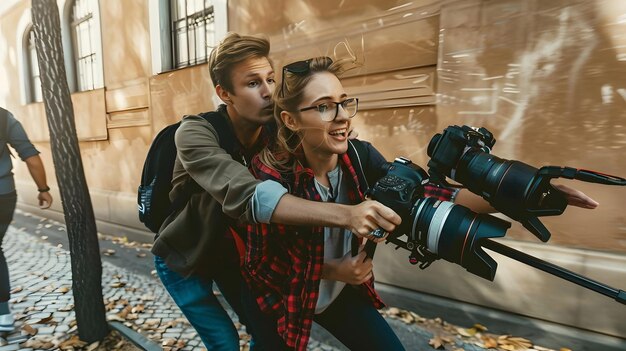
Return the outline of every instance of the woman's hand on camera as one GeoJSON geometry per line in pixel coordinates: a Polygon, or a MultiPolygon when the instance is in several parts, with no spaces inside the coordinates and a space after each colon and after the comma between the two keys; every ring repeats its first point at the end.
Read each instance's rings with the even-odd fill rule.
{"type": "Polygon", "coordinates": [[[372,260],[366,257],[365,251],[363,250],[364,246],[359,247],[359,254],[353,257],[350,252],[346,253],[342,258],[328,260],[323,264],[322,279],[341,281],[353,285],[358,285],[367,282],[372,276],[372,271],[373,267],[372,260]]]}
{"type": "Polygon", "coordinates": [[[376,238],[372,235],[372,231],[378,228],[381,228],[388,233],[393,231],[401,222],[401,217],[389,208],[376,201],[371,200],[367,200],[357,205],[350,206],[349,226],[347,229],[351,230],[356,235],[377,242],[383,241],[387,235],[380,238],[376,238]]]}
{"type": "Polygon", "coordinates": [[[599,204],[599,203],[580,191],[561,184],[553,184],[553,186],[564,194],[566,198],[569,206],[570,205],[588,209],[595,209],[599,204]]]}

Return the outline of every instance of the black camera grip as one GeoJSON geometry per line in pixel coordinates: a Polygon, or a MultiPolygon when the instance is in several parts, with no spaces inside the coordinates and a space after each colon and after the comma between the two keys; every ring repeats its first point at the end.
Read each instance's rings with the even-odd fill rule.
{"type": "MultiPolygon", "coordinates": [[[[367,241],[365,245],[366,258],[374,259],[373,258],[374,253],[377,243],[370,240],[367,240],[367,241]]],[[[378,228],[370,232],[370,235],[375,238],[378,239],[382,238],[386,235],[386,231],[382,228],[378,228]]]]}
{"type": "Polygon", "coordinates": [[[366,253],[366,258],[373,259],[374,254],[377,244],[377,243],[370,240],[367,240],[366,244],[365,242],[365,247],[364,249],[366,253]]]}

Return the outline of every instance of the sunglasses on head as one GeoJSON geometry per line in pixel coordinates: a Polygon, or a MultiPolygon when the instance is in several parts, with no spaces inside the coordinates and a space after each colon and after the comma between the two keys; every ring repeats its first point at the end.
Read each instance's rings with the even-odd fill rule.
{"type": "MultiPolygon", "coordinates": [[[[315,59],[310,59],[305,60],[301,61],[298,61],[285,65],[282,70],[282,74],[280,96],[284,98],[285,78],[286,73],[289,73],[299,75],[304,75],[310,72],[310,63],[315,59]]],[[[328,57],[324,57],[324,59],[328,65],[332,64],[333,60],[328,57]]]]}

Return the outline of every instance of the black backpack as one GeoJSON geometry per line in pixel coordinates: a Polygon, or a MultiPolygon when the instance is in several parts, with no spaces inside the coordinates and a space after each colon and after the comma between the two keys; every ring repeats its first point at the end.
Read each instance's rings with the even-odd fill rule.
{"type": "Polygon", "coordinates": [[[10,152],[10,150],[8,150],[8,113],[5,109],[0,107],[0,156],[2,156],[6,150],[10,152]]]}
{"type": "MultiPolygon", "coordinates": [[[[183,207],[194,192],[202,190],[191,178],[184,186],[184,192],[172,203],[169,198],[169,194],[172,189],[172,177],[177,152],[174,138],[175,134],[181,123],[180,121],[162,129],[156,136],[149,149],[143,168],[141,182],[138,188],[138,195],[137,199],[139,219],[152,232],[157,233],[166,218],[173,212],[183,207]]],[[[220,147],[235,158],[236,139],[224,108],[220,107],[217,111],[202,113],[198,115],[208,121],[217,132],[220,147]]]]}

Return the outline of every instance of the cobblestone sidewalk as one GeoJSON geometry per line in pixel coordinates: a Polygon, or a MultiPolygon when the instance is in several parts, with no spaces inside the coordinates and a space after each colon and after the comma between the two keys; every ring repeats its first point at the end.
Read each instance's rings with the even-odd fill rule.
{"type": "MultiPolygon", "coordinates": [[[[3,247],[9,266],[12,289],[10,304],[16,318],[16,328],[13,332],[0,334],[0,351],[19,350],[58,350],[61,344],[76,330],[73,303],[70,258],[69,251],[61,244],[51,245],[52,236],[65,236],[64,224],[25,213],[22,215],[33,219],[30,224],[16,223],[10,227],[4,239],[3,247]]],[[[165,291],[157,277],[148,274],[151,265],[143,260],[150,259],[148,250],[144,247],[118,266],[103,260],[103,292],[108,320],[121,322],[167,350],[204,350],[197,334],[165,291]],[[141,261],[144,273],[138,273],[128,266],[141,261]]],[[[391,307],[381,312],[408,350],[432,350],[436,348],[454,351],[479,351],[495,347],[508,350],[550,350],[531,344],[528,340],[507,335],[495,335],[487,333],[486,328],[478,324],[469,328],[457,327],[438,318],[426,319],[412,312],[391,307]]],[[[321,328],[314,326],[309,351],[343,351],[347,349],[321,328]]],[[[246,351],[249,338],[242,326],[236,322],[241,336],[241,348],[246,351]]],[[[124,238],[113,237],[104,239],[129,244],[124,238]]],[[[115,254],[113,249],[102,249],[102,255],[115,254]]],[[[227,309],[234,321],[238,318],[231,310],[227,309]]]]}
{"type": "MultiPolygon", "coordinates": [[[[16,318],[16,328],[14,332],[4,334],[0,345],[0,351],[15,350],[56,349],[59,343],[67,338],[67,334],[75,329],[75,316],[73,306],[71,271],[69,251],[62,247],[52,246],[42,238],[10,226],[2,244],[9,266],[12,290],[10,304],[16,318]]],[[[108,320],[119,321],[157,343],[174,349],[187,350],[202,350],[202,344],[197,334],[173,302],[156,277],[150,277],[130,272],[107,262],[103,262],[103,290],[108,320]]],[[[312,341],[310,349],[336,350],[332,347],[312,341]]],[[[242,349],[249,338],[241,324],[236,323],[242,336],[242,349]]],[[[236,315],[229,310],[231,317],[237,321],[236,315]]],[[[57,230],[65,230],[60,225],[57,230]]]]}

